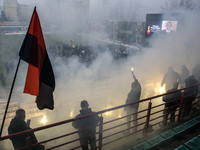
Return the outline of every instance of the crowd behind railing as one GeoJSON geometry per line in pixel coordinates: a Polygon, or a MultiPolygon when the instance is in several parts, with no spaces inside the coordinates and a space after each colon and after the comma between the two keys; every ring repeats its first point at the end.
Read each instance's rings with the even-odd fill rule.
{"type": "MultiPolygon", "coordinates": [[[[153,133],[158,130],[167,126],[170,126],[176,123],[180,123],[190,118],[194,115],[200,112],[200,106],[199,91],[186,95],[187,91],[196,88],[200,84],[192,85],[191,86],[180,89],[175,90],[167,93],[144,99],[130,103],[118,106],[111,108],[81,116],[71,119],[59,122],[36,128],[17,133],[11,134],[0,138],[1,143],[2,141],[11,139],[15,137],[20,137],[20,135],[26,135],[27,146],[19,149],[24,149],[26,148],[31,149],[31,147],[40,144],[45,145],[45,149],[49,149],[48,150],[57,148],[66,149],[79,149],[84,146],[78,142],[92,136],[91,134],[94,134],[95,138],[96,147],[92,149],[113,149],[120,146],[124,143],[148,136],[148,134],[153,133]],[[72,126],[74,122],[80,122],[87,118],[90,120],[97,115],[99,116],[99,120],[98,124],[94,124],[85,128],[77,130],[73,129],[72,126]],[[127,119],[130,115],[134,115],[135,113],[130,114],[122,116],[123,115],[118,115],[124,108],[128,106],[137,104],[138,103],[140,107],[137,113],[137,118],[128,122],[127,119]],[[39,142],[32,144],[29,135],[34,132],[40,132],[43,134],[51,134],[48,138],[44,139],[39,142]],[[181,92],[181,97],[173,99],[167,102],[163,101],[166,96],[168,97],[181,92]],[[84,132],[94,128],[97,130],[94,133],[88,134],[85,136],[76,136],[84,132]],[[113,117],[109,118],[105,116],[112,111],[113,117]],[[174,103],[169,107],[165,107],[169,103],[174,103]],[[175,114],[169,117],[165,117],[165,116],[173,113],[175,114]],[[138,123],[136,126],[133,122],[138,121],[138,123]],[[127,124],[130,122],[131,124],[128,128],[127,124]],[[53,133],[60,131],[58,135],[53,133]],[[170,111],[166,112],[167,109],[170,109],[170,111]],[[173,107],[177,108],[172,110],[173,107]],[[160,101],[160,103],[157,102],[160,101]]],[[[84,124],[84,122],[81,123],[84,124]]]]}
{"type": "MultiPolygon", "coordinates": [[[[166,93],[152,97],[140,99],[141,89],[139,82],[134,75],[132,70],[134,81],[131,85],[132,88],[127,97],[126,104],[115,107],[96,112],[93,112],[87,103],[81,106],[80,114],[75,118],[55,123],[32,129],[24,122],[25,116],[24,112],[21,108],[16,113],[16,117],[11,122],[18,123],[16,119],[17,115],[27,129],[24,130],[17,133],[12,131],[11,124],[10,125],[8,131],[10,135],[0,137],[0,142],[7,140],[11,140],[14,146],[13,140],[16,140],[24,138],[25,147],[23,146],[17,147],[14,149],[30,149],[42,145],[40,149],[53,149],[57,148],[66,149],[88,149],[88,144],[92,150],[99,149],[99,150],[106,149],[113,149],[130,140],[146,137],[150,134],[160,129],[165,128],[190,118],[200,110],[199,98],[200,68],[200,64],[197,64],[192,71],[192,75],[188,75],[190,74],[185,65],[182,66],[180,75],[170,66],[161,83],[161,86],[165,85],[166,93]],[[139,96],[135,99],[130,101],[128,100],[132,93],[132,90],[137,92],[133,94],[139,96]],[[40,142],[38,142],[34,133],[42,135],[40,142]],[[108,117],[106,116],[112,113],[112,117],[108,117]],[[34,137],[35,141],[32,141],[32,137],[34,137]],[[128,112],[122,115],[124,111],[128,112]],[[131,108],[130,111],[127,109],[131,108]]],[[[117,49],[113,45],[105,47],[98,45],[95,47],[90,46],[74,45],[72,42],[71,45],[67,45],[63,44],[57,48],[54,46],[50,46],[48,50],[51,57],[61,57],[65,59],[75,56],[78,57],[81,62],[89,65],[97,57],[98,53],[108,51],[113,54],[114,59],[122,58],[126,58],[130,53],[123,51],[125,49],[117,49]]]]}

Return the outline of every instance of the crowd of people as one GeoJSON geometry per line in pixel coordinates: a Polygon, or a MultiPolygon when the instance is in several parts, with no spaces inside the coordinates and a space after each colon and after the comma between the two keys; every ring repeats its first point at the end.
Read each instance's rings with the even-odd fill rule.
{"type": "Polygon", "coordinates": [[[173,67],[171,65],[168,69],[168,72],[165,74],[161,84],[162,87],[165,84],[166,93],[170,93],[172,94],[164,95],[163,98],[163,102],[165,102],[165,105],[163,113],[163,126],[166,126],[168,121],[168,117],[170,116],[170,124],[174,123],[175,121],[175,114],[178,107],[180,107],[181,101],[183,97],[182,115],[180,116],[183,118],[185,118],[189,116],[191,112],[192,106],[193,101],[197,98],[198,92],[199,91],[198,86],[193,86],[196,85],[200,83],[199,79],[198,81],[199,75],[194,72],[198,72],[195,68],[199,65],[196,65],[192,71],[192,74],[190,75],[189,71],[185,65],[182,65],[181,68],[181,72],[180,74],[174,71],[173,67]],[[178,90],[180,86],[181,90],[182,88],[186,88],[182,91],[178,90]],[[184,91],[184,95],[183,93],[184,91]]]}
{"type": "Polygon", "coordinates": [[[122,46],[112,44],[100,45],[93,46],[85,45],[79,44],[81,45],[74,45],[71,41],[71,44],[63,44],[56,47],[55,45],[50,45],[48,49],[47,50],[50,56],[57,56],[61,57],[65,59],[69,58],[73,56],[78,57],[80,61],[81,62],[86,64],[89,65],[93,62],[92,61],[96,59],[99,53],[108,52],[110,52],[115,60],[117,59],[126,58],[128,57],[128,55],[136,54],[140,51],[138,49],[134,49],[122,46]]]}
{"type": "MultiPolygon", "coordinates": [[[[168,119],[171,124],[175,122],[175,114],[177,109],[180,105],[181,100],[183,95],[182,91],[178,90],[180,88],[189,87],[194,85],[200,83],[200,64],[197,64],[193,69],[191,75],[189,71],[185,65],[181,65],[181,72],[180,74],[175,71],[172,66],[168,67],[168,72],[165,74],[161,83],[161,87],[164,86],[167,93],[172,93],[167,95],[163,96],[164,107],[163,116],[163,121],[162,126],[168,126],[168,119]]],[[[131,50],[126,48],[113,45],[108,45],[104,46],[100,45],[92,46],[74,45],[71,40],[71,45],[67,44],[63,44],[57,47],[55,46],[50,46],[47,50],[51,58],[52,57],[62,57],[63,59],[67,59],[71,57],[78,57],[80,62],[84,63],[88,66],[97,58],[98,54],[108,51],[113,55],[113,59],[117,59],[126,58],[131,54],[137,54],[139,50],[131,50]]],[[[95,135],[96,131],[96,126],[99,122],[100,119],[98,115],[93,115],[88,117],[77,120],[71,123],[74,128],[79,130],[80,144],[83,150],[87,150],[89,142],[91,148],[96,149],[96,139],[95,135]],[[87,131],[83,129],[88,128],[87,131]],[[91,128],[87,127],[94,126],[91,128]]],[[[184,92],[182,112],[182,118],[189,116],[191,111],[193,101],[196,99],[199,90],[198,87],[200,86],[196,86],[189,88],[185,88],[184,92]]],[[[12,120],[8,129],[9,134],[11,134],[31,129],[25,121],[25,110],[20,109],[16,111],[16,116],[12,120]]],[[[127,114],[127,132],[124,134],[130,134],[131,122],[133,123],[134,131],[137,132],[137,122],[139,103],[134,104],[125,107],[124,110],[127,114]]],[[[134,80],[131,84],[131,89],[127,96],[125,104],[129,104],[140,100],[141,92],[142,88],[139,82],[136,78],[132,72],[134,80]]],[[[22,135],[21,138],[11,138],[12,143],[14,148],[18,148],[23,147],[27,145],[27,135],[22,135]]],[[[88,102],[84,99],[81,103],[81,107],[80,114],[75,117],[78,118],[84,115],[88,115],[94,113],[89,106],[88,102]]],[[[13,63],[4,63],[6,69],[6,73],[9,74],[13,67],[13,63]]],[[[28,136],[29,136],[32,144],[38,142],[33,132],[30,132],[28,136]]],[[[5,77],[3,73],[0,74],[0,79],[3,87],[6,87],[5,77]]],[[[36,145],[39,146],[35,149],[44,149],[44,145],[36,145]]]]}
{"type": "MultiPolygon", "coordinates": [[[[190,116],[190,115],[192,108],[192,103],[197,99],[198,99],[199,86],[197,86],[200,81],[200,64],[197,64],[192,71],[192,74],[190,75],[189,71],[185,65],[181,65],[181,72],[180,74],[175,71],[174,70],[172,66],[168,67],[168,72],[166,73],[165,74],[161,83],[161,87],[165,86],[166,93],[170,93],[168,94],[163,96],[162,99],[164,103],[163,119],[162,124],[159,125],[162,127],[166,127],[166,126],[175,122],[175,115],[176,111],[181,105],[181,100],[183,101],[182,105],[181,118],[184,119],[190,116]],[[178,89],[183,89],[184,87],[184,90],[180,90],[178,89]]],[[[139,103],[135,103],[133,102],[136,102],[140,100],[141,92],[142,88],[139,82],[133,74],[134,81],[131,84],[131,89],[127,96],[127,98],[125,104],[134,103],[133,104],[130,105],[125,107],[124,110],[127,114],[127,132],[123,132],[126,134],[130,134],[130,129],[133,128],[134,133],[135,132],[137,131],[137,119],[138,113],[139,103]],[[130,128],[131,121],[133,123],[133,127],[132,127],[130,128]]]]}
{"type": "MultiPolygon", "coordinates": [[[[193,86],[198,84],[200,79],[199,74],[200,65],[196,65],[192,71],[191,75],[184,64],[181,68],[181,74],[175,72],[172,66],[168,67],[168,72],[165,74],[161,83],[161,86],[165,86],[167,95],[163,95],[162,99],[164,103],[163,120],[161,126],[164,127],[175,122],[175,115],[176,111],[180,106],[181,100],[183,99],[182,111],[181,118],[189,117],[191,110],[193,101],[197,98],[198,92],[199,91],[198,86],[193,86]],[[179,90],[179,88],[184,88],[184,90],[179,90]]],[[[73,127],[78,130],[78,134],[80,138],[80,144],[83,150],[88,150],[88,142],[92,149],[97,149],[96,142],[96,127],[100,121],[100,117],[94,112],[89,108],[89,104],[86,100],[82,100],[80,104],[81,108],[80,113],[74,118],[78,118],[71,123],[73,127]],[[82,117],[86,115],[86,117],[82,117]]],[[[138,102],[140,99],[142,87],[132,71],[134,81],[131,84],[131,89],[127,96],[126,102],[124,103],[128,105],[124,107],[124,110],[127,114],[127,132],[123,132],[125,135],[130,134],[130,129],[133,128],[135,133],[137,132],[138,120],[137,122],[139,104],[138,102]],[[131,123],[133,123],[133,127],[131,127],[131,123]]],[[[28,123],[25,122],[25,110],[19,108],[16,112],[16,116],[12,120],[9,126],[8,130],[9,134],[11,134],[31,129],[28,123]]],[[[27,145],[27,135],[30,139],[32,144],[38,142],[33,132],[31,132],[28,134],[21,135],[21,138],[14,138],[16,137],[11,138],[14,148],[18,148],[23,147],[27,145]]],[[[44,149],[44,145],[37,145],[37,149],[44,149]]]]}
{"type": "MultiPolygon", "coordinates": [[[[165,104],[163,114],[163,121],[162,126],[166,126],[169,124],[166,122],[175,123],[175,113],[180,104],[183,95],[182,91],[178,90],[180,88],[189,87],[194,85],[200,83],[200,64],[197,64],[193,69],[191,75],[189,71],[185,65],[181,65],[181,73],[176,73],[171,65],[168,69],[168,72],[165,74],[161,83],[161,86],[165,86],[166,92],[170,94],[163,96],[163,101],[165,104]],[[167,118],[170,116],[170,119],[167,118]]],[[[100,45],[92,46],[74,45],[71,40],[71,44],[63,44],[57,47],[53,45],[49,46],[47,50],[51,58],[52,57],[62,57],[63,59],[67,59],[71,57],[78,57],[80,62],[84,63],[89,66],[92,62],[94,60],[97,58],[98,54],[107,51],[113,54],[113,58],[116,59],[127,58],[131,54],[137,54],[139,50],[130,50],[125,47],[121,47],[113,45],[108,45],[104,46],[100,45]]],[[[94,115],[76,120],[71,124],[74,128],[79,130],[80,144],[83,150],[88,150],[88,144],[89,142],[92,149],[96,149],[96,139],[95,135],[96,131],[96,126],[99,122],[100,118],[98,115],[94,115]],[[87,131],[83,129],[88,128],[87,131]],[[92,128],[89,127],[92,126],[92,128]]],[[[31,129],[25,121],[25,110],[19,108],[16,112],[16,116],[12,120],[8,129],[9,134],[11,134],[31,129]]],[[[199,90],[198,87],[200,86],[195,86],[190,88],[186,88],[184,91],[183,103],[182,118],[189,116],[191,111],[192,103],[196,98],[199,90]]],[[[125,107],[124,110],[127,114],[127,131],[125,134],[130,134],[131,121],[134,127],[134,132],[137,132],[137,119],[138,113],[139,103],[136,103],[125,107]]],[[[138,80],[133,74],[134,81],[131,84],[131,89],[127,96],[125,104],[129,104],[140,100],[141,92],[142,88],[138,80]]],[[[23,147],[27,145],[27,135],[23,134],[20,138],[11,138],[12,143],[14,148],[18,148],[23,147]]],[[[84,115],[88,115],[94,113],[89,106],[88,102],[84,99],[81,103],[81,107],[80,114],[75,117],[78,118],[84,115]]],[[[28,136],[29,136],[32,144],[38,142],[33,132],[30,132],[28,136]]],[[[6,62],[5,67],[8,75],[13,66],[12,62],[10,64],[6,62]]],[[[4,88],[6,86],[4,73],[0,73],[0,79],[4,88]]],[[[44,145],[36,145],[39,146],[35,149],[44,149],[44,145]]]]}
{"type": "MultiPolygon", "coordinates": [[[[47,49],[47,51],[49,55],[52,59],[51,60],[52,65],[54,65],[54,60],[56,60],[55,57],[60,57],[66,60],[69,58],[73,57],[77,57],[79,61],[87,66],[91,65],[92,63],[97,57],[99,53],[108,52],[109,52],[113,55],[113,59],[116,60],[126,58],[130,55],[136,55],[141,50],[129,48],[122,46],[112,44],[100,45],[93,46],[89,45],[81,45],[83,44],[77,45],[73,44],[71,40],[71,43],[69,44],[62,44],[58,46],[52,45],[50,45],[47,49]]],[[[0,84],[2,88],[6,88],[7,86],[7,76],[11,73],[13,73],[15,65],[14,64],[15,62],[13,61],[18,60],[19,55],[16,51],[15,57],[16,58],[9,62],[1,62],[2,66],[1,67],[3,68],[0,74],[0,84]]]]}

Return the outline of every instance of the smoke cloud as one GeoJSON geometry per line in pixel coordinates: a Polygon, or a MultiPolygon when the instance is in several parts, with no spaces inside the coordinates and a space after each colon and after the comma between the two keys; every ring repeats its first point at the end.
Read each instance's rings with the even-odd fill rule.
{"type": "MultiPolygon", "coordinates": [[[[131,72],[131,68],[134,67],[134,72],[142,87],[142,95],[141,99],[147,97],[159,94],[159,90],[162,79],[167,71],[168,66],[172,66],[176,72],[180,73],[181,65],[185,64],[191,74],[195,65],[199,63],[200,49],[199,51],[200,45],[199,39],[200,31],[199,27],[200,23],[199,16],[199,11],[192,11],[188,12],[184,10],[180,13],[184,18],[178,23],[179,31],[172,35],[167,36],[159,35],[150,39],[149,38],[150,47],[143,47],[141,51],[136,55],[131,55],[124,59],[115,60],[112,53],[108,51],[102,53],[98,53],[97,58],[88,66],[83,63],[81,63],[77,57],[71,57],[67,59],[57,56],[50,55],[50,59],[52,63],[56,79],[56,88],[54,92],[54,96],[55,110],[51,111],[47,110],[42,111],[47,114],[48,123],[70,119],[70,114],[73,117],[79,113],[80,103],[84,99],[88,101],[90,106],[94,111],[98,111],[112,107],[124,104],[128,93],[130,91],[133,80],[131,72]]],[[[47,49],[51,45],[57,46],[66,43],[70,44],[68,40],[72,39],[75,44],[80,44],[76,38],[77,36],[76,31],[86,28],[86,24],[83,22],[85,15],[80,12],[85,11],[80,8],[78,14],[75,10],[74,6],[71,2],[67,5],[61,1],[49,6],[38,5],[37,9],[41,24],[45,23],[52,24],[59,31],[53,36],[44,35],[47,49]]],[[[24,106],[34,102],[35,98],[36,97],[21,93],[23,92],[27,69],[27,64],[21,61],[20,69],[18,72],[17,80],[15,85],[14,92],[17,96],[12,99],[12,102],[16,100],[24,106]]],[[[17,56],[11,52],[13,51],[18,52],[21,46],[24,36],[14,36],[10,37],[6,37],[6,40],[0,44],[2,62],[15,58],[17,56]]],[[[113,2],[112,7],[104,8],[106,9],[103,15],[101,17],[101,13],[95,12],[96,14],[91,15],[91,18],[102,19],[109,19],[105,13],[112,14],[109,10],[112,11],[112,8],[118,4],[113,2]]],[[[96,45],[98,42],[94,40],[87,42],[87,36],[79,38],[83,45],[96,45]]],[[[144,21],[145,16],[139,16],[139,13],[136,13],[135,19],[144,21]]],[[[139,6],[141,6],[140,11],[144,11],[145,6],[140,2],[134,1],[139,6]]],[[[32,122],[32,128],[40,126],[37,122],[32,122]]],[[[127,11],[125,15],[125,21],[131,18],[127,11]]],[[[11,82],[15,69],[13,69],[9,82],[11,82]]],[[[42,140],[43,135],[38,134],[42,140]]],[[[96,35],[96,39],[101,38],[96,35]]],[[[14,63],[16,66],[17,59],[14,63]]],[[[6,100],[7,95],[3,98],[6,100]]],[[[68,130],[72,129],[70,126],[68,130]]],[[[145,14],[147,12],[141,12],[145,14]]]]}

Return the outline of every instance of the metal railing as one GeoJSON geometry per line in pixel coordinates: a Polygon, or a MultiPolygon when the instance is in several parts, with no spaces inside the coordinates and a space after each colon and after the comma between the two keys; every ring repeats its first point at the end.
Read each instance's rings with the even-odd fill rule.
{"type": "MultiPolygon", "coordinates": [[[[163,111],[172,107],[178,107],[174,110],[175,116],[175,122],[179,122],[183,119],[182,116],[183,112],[183,107],[191,107],[189,106],[184,106],[185,102],[193,101],[192,104],[191,111],[199,111],[200,106],[199,93],[194,93],[192,94],[197,95],[195,100],[193,100],[186,97],[191,95],[184,96],[184,92],[186,89],[195,87],[200,85],[199,84],[188,87],[180,89],[172,92],[166,93],[151,97],[140,100],[132,103],[126,104],[111,108],[100,111],[87,115],[76,118],[66,120],[47,125],[22,132],[0,137],[0,142],[24,134],[28,134],[31,132],[42,132],[43,137],[41,141],[32,145],[30,139],[27,135],[27,146],[17,150],[30,149],[34,146],[40,144],[45,144],[45,149],[49,150],[58,148],[63,149],[68,149],[73,150],[82,148],[79,142],[80,139],[77,133],[88,129],[92,127],[78,131],[72,127],[71,123],[79,119],[90,116],[98,114],[100,117],[100,121],[96,128],[96,141],[98,150],[107,149],[113,149],[121,145],[121,143],[125,143],[140,137],[146,137],[149,133],[159,129],[163,126],[159,126],[165,121],[163,118],[164,116],[173,113],[171,112],[166,113],[168,114],[164,114],[163,111]],[[178,92],[178,91],[182,91],[182,95],[180,103],[174,105],[167,108],[163,107],[166,103],[162,101],[163,96],[178,92]],[[135,103],[139,103],[139,107],[138,112],[131,114],[126,114],[122,116],[123,109],[127,106],[137,104],[135,103]],[[129,121],[127,121],[126,118],[133,115],[137,115],[137,119],[129,121]],[[139,122],[135,125],[131,125],[130,128],[126,128],[128,123],[132,123],[135,121],[139,122]],[[58,135],[54,134],[56,130],[61,132],[58,135]],[[106,117],[110,115],[108,114],[112,114],[112,117],[106,117]],[[131,130],[132,131],[129,133],[125,131],[131,130]],[[44,136],[49,135],[46,137],[44,136]],[[184,98],[188,99],[186,100],[184,98]]],[[[171,118],[168,117],[167,119],[168,123],[171,118]]],[[[178,100],[174,99],[168,103],[178,100]]]]}

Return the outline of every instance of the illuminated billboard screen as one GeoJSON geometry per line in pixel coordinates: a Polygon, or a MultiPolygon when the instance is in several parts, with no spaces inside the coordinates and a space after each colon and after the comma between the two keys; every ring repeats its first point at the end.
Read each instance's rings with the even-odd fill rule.
{"type": "Polygon", "coordinates": [[[158,33],[158,34],[161,33],[169,34],[173,32],[177,32],[178,20],[176,16],[178,15],[171,14],[173,15],[157,14],[147,14],[146,19],[146,29],[145,34],[147,37],[153,34],[158,33]]]}

